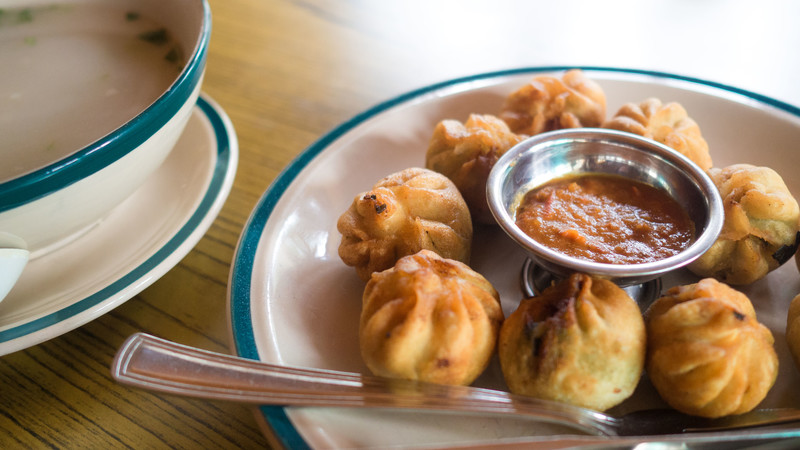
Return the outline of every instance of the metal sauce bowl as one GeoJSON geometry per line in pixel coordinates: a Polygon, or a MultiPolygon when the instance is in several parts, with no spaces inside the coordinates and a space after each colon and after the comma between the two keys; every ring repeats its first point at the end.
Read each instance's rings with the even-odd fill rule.
{"type": "Polygon", "coordinates": [[[487,181],[487,198],[490,209],[501,228],[528,253],[534,263],[556,277],[564,277],[576,271],[611,280],[622,286],[641,284],[656,279],[665,273],[687,265],[707,251],[716,240],[722,228],[723,216],[722,202],[718,190],[706,173],[690,160],[673,149],[649,139],[616,130],[581,128],[560,130],[536,135],[521,142],[504,154],[493,167],[487,181]],[[695,224],[695,241],[680,253],[657,261],[637,264],[617,264],[601,263],[568,256],[543,245],[527,235],[515,223],[516,210],[523,196],[532,189],[555,178],[582,173],[599,173],[619,175],[663,189],[681,204],[695,224]]]}

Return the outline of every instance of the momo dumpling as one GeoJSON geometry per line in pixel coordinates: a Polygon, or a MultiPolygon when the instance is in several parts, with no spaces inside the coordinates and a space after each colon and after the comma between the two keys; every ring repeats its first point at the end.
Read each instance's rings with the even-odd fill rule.
{"type": "Polygon", "coordinates": [[[499,117],[508,124],[512,132],[519,134],[532,135],[548,131],[569,128],[598,127],[604,122],[606,113],[606,97],[601,87],[578,69],[573,69],[564,73],[562,78],[546,75],[537,76],[506,98],[499,117]]]}
{"type": "Polygon", "coordinates": [[[359,339],[362,358],[374,375],[444,384],[467,385],[484,371],[495,351],[497,336],[503,316],[499,295],[489,281],[463,263],[443,258],[431,251],[421,249],[419,253],[401,258],[393,268],[373,274],[364,291],[360,321],[359,339]]]}
{"type": "Polygon", "coordinates": [[[758,322],[751,301],[743,294],[712,278],[706,278],[695,284],[673,287],[651,305],[645,314],[648,340],[646,371],[650,380],[663,399],[673,408],[688,414],[712,418],[743,413],[751,410],[762,401],[775,382],[778,369],[778,358],[774,348],[774,339],[769,329],[758,322]]]}
{"type": "Polygon", "coordinates": [[[638,104],[634,103],[628,103],[622,106],[615,116],[603,124],[603,128],[615,129],[639,135],[654,140],[674,149],[688,158],[705,171],[712,167],[712,161],[707,143],[702,136],[699,126],[688,114],[681,104],[674,102],[663,104],[658,98],[649,98],[638,104]]]}
{"type": "Polygon", "coordinates": [[[719,237],[709,250],[689,266],[689,270],[702,277],[714,277],[726,283],[739,285],[752,283],[760,279],[790,259],[796,250],[800,208],[779,174],[770,168],[743,164],[737,164],[721,169],[713,168],[707,172],[717,187],[722,198],[724,211],[724,223],[719,237]]]}
{"type": "Polygon", "coordinates": [[[584,274],[575,274],[544,290],[541,294],[524,300],[502,325],[498,345],[498,352],[503,374],[509,388],[513,393],[562,402],[597,410],[605,410],[619,404],[633,393],[641,377],[645,358],[646,342],[644,322],[638,305],[623,289],[608,280],[593,278],[584,274]]]}
{"type": "Polygon", "coordinates": [[[507,124],[495,116],[472,114],[464,124],[456,120],[444,120],[437,124],[430,142],[426,156],[426,167],[443,174],[452,180],[463,196],[470,210],[474,221],[491,224],[495,223],[486,201],[486,183],[489,173],[499,157],[525,137],[511,132],[507,124]]]}
{"type": "Polygon", "coordinates": [[[793,298],[790,304],[787,315],[786,334],[785,338],[796,367],[800,370],[800,294],[793,298]]]}
{"type": "Polygon", "coordinates": [[[454,184],[445,176],[430,170],[421,168],[409,168],[386,177],[377,182],[372,189],[356,196],[348,210],[340,216],[336,227],[343,237],[337,252],[344,263],[355,268],[359,276],[366,281],[373,272],[391,268],[399,258],[426,249],[434,251],[444,257],[468,263],[470,255],[473,229],[469,210],[463,198],[454,184]]]}

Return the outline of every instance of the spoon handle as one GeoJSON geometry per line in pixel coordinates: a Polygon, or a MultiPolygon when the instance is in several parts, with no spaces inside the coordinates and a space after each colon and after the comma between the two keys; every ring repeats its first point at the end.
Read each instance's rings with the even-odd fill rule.
{"type": "Polygon", "coordinates": [[[454,386],[366,376],[354,373],[280,366],[189,347],[142,333],[131,335],[118,351],[111,368],[112,376],[121,383],[159,392],[209,399],[261,404],[293,406],[352,407],[380,407],[490,414],[510,414],[532,417],[542,421],[567,425],[592,434],[616,435],[612,418],[596,412],[559,403],[518,396],[500,391],[463,386],[454,386]]]}

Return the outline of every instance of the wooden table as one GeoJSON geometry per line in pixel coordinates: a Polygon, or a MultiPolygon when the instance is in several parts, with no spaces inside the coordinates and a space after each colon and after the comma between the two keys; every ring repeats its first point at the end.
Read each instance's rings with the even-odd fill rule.
{"type": "Polygon", "coordinates": [[[118,347],[132,332],[143,331],[193,346],[224,352],[230,352],[225,291],[237,240],[252,208],[277,174],[308,145],[332,127],[381,100],[427,84],[469,74],[523,66],[568,65],[628,67],[671,72],[734,85],[800,105],[800,89],[794,79],[800,71],[800,29],[793,22],[800,14],[800,3],[763,1],[755,9],[747,2],[514,2],[360,1],[210,0],[214,23],[203,90],[225,108],[236,128],[240,147],[239,168],[231,194],[214,224],[193,251],[156,283],[111,312],[78,329],[47,342],[3,357],[0,363],[0,448],[166,448],[261,448],[269,446],[250,407],[159,395],[122,386],[111,381],[108,368],[118,347]]]}

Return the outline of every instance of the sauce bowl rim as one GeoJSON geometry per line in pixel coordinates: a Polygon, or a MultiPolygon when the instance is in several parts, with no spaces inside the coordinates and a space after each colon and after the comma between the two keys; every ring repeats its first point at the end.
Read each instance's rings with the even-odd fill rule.
{"type": "MultiPolygon", "coordinates": [[[[657,141],[627,132],[598,128],[571,128],[541,133],[525,139],[504,153],[494,165],[487,180],[486,193],[488,205],[498,225],[538,264],[559,275],[578,272],[613,280],[622,285],[641,283],[689,264],[701,256],[716,242],[723,225],[723,205],[718,189],[706,172],[681,153],[657,141]],[[517,226],[510,208],[515,207],[515,201],[509,202],[503,198],[503,187],[521,159],[544,148],[556,146],[567,146],[579,142],[596,142],[601,144],[634,149],[652,156],[656,163],[652,166],[659,167],[658,159],[668,162],[697,187],[705,199],[705,223],[696,224],[699,233],[692,244],[678,254],[655,261],[635,264],[616,264],[596,262],[570,256],[549,248],[530,237],[517,226]]],[[[545,177],[547,181],[569,174],[558,173],[545,177]]],[[[527,191],[543,183],[530,186],[519,186],[527,191]]],[[[579,171],[572,174],[589,172],[579,171]]]]}

